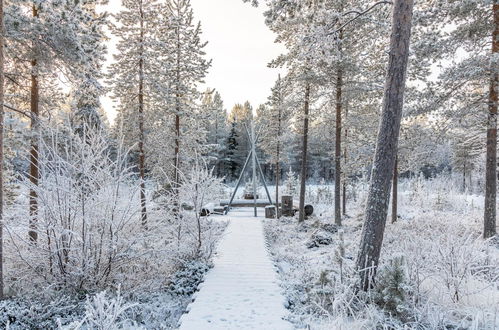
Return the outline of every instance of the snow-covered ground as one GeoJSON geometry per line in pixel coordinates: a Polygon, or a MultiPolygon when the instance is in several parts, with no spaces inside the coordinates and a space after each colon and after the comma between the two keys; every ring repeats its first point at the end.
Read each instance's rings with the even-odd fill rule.
{"type": "Polygon", "coordinates": [[[460,188],[445,178],[435,180],[406,179],[400,185],[398,221],[392,224],[389,216],[384,239],[377,288],[368,295],[360,295],[355,291],[356,277],[354,266],[362,230],[364,205],[367,187],[360,183],[354,187],[350,187],[346,214],[342,228],[334,226],[333,214],[334,208],[332,200],[317,195],[331,196],[324,189],[332,191],[332,187],[315,187],[309,197],[318,212],[301,226],[295,218],[283,218],[279,220],[265,220],[265,229],[271,253],[278,266],[281,280],[291,313],[290,318],[296,328],[330,329],[499,329],[499,242],[492,240],[486,241],[482,239],[483,200],[481,196],[462,193],[460,188]]]}
{"type": "Polygon", "coordinates": [[[276,272],[268,253],[264,239],[262,220],[262,212],[258,218],[254,218],[252,209],[233,209],[227,217],[230,221],[223,238],[218,247],[213,269],[207,274],[205,281],[200,287],[200,291],[195,296],[195,300],[188,308],[189,312],[181,318],[181,329],[187,330],[210,329],[292,329],[291,324],[283,319],[287,313],[276,272]]]}

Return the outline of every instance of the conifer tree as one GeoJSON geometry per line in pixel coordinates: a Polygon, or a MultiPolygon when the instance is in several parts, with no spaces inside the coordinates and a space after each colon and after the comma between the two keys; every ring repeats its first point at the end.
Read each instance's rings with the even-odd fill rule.
{"type": "MultiPolygon", "coordinates": [[[[262,121],[265,128],[262,134],[261,143],[263,149],[270,157],[269,161],[274,164],[276,190],[275,195],[276,211],[279,207],[279,188],[281,173],[281,164],[283,156],[283,144],[285,136],[285,132],[290,123],[290,110],[285,103],[285,84],[279,74],[279,76],[271,92],[272,92],[268,102],[268,106],[264,107],[265,111],[262,115],[262,121]]],[[[279,217],[279,212],[276,212],[276,216],[279,217]]]]}
{"type": "Polygon", "coordinates": [[[4,160],[4,89],[4,8],[4,4],[3,0],[0,0],[0,300],[2,300],[4,295],[4,273],[3,262],[4,258],[3,251],[3,227],[4,227],[3,223],[4,215],[3,217],[4,193],[4,168],[3,164],[4,160]]]}
{"type": "Polygon", "coordinates": [[[412,24],[413,0],[396,0],[393,5],[392,26],[388,70],[386,79],[384,100],[380,123],[366,208],[366,214],[356,266],[360,276],[360,289],[367,290],[371,287],[378,266],[386,221],[389,196],[393,170],[395,163],[403,105],[412,24]]]}
{"type": "Polygon", "coordinates": [[[178,189],[180,183],[178,174],[181,166],[181,153],[182,131],[188,128],[186,121],[187,118],[193,119],[196,115],[194,106],[200,95],[197,89],[198,84],[202,83],[211,64],[205,57],[204,49],[207,43],[200,40],[202,32],[200,23],[195,24],[190,0],[172,0],[167,2],[162,13],[162,18],[168,28],[159,35],[160,44],[166,51],[162,72],[167,85],[171,91],[171,95],[169,107],[174,117],[173,180],[174,190],[178,189]]]}
{"type": "Polygon", "coordinates": [[[127,142],[130,146],[137,145],[138,149],[138,166],[140,186],[141,221],[146,226],[147,220],[146,191],[145,182],[145,123],[146,115],[153,103],[153,97],[154,87],[159,83],[160,79],[156,74],[158,66],[156,50],[157,45],[155,33],[159,23],[157,18],[158,4],[156,0],[123,0],[121,5],[125,8],[115,16],[117,23],[112,28],[112,32],[119,40],[117,47],[118,53],[115,57],[115,63],[111,66],[109,74],[113,88],[114,97],[119,100],[120,112],[118,127],[123,127],[127,142]]]}
{"type": "MultiPolygon", "coordinates": [[[[57,103],[59,88],[57,82],[62,76],[72,83],[81,78],[81,73],[86,71],[89,64],[95,56],[100,56],[89,45],[94,44],[96,39],[102,39],[102,34],[98,31],[92,30],[92,21],[97,19],[89,10],[92,4],[102,3],[100,0],[87,1],[83,2],[71,0],[51,0],[41,1],[16,0],[7,2],[5,27],[6,43],[6,61],[10,71],[7,75],[9,84],[8,88],[16,91],[10,100],[17,112],[29,117],[31,121],[31,137],[29,177],[34,188],[38,185],[38,140],[40,136],[39,124],[45,114],[57,103]],[[22,110],[29,107],[29,113],[22,110]]],[[[35,189],[31,189],[29,201],[30,217],[30,227],[29,236],[32,241],[36,241],[38,235],[36,226],[38,211],[38,198],[35,189]]]]}

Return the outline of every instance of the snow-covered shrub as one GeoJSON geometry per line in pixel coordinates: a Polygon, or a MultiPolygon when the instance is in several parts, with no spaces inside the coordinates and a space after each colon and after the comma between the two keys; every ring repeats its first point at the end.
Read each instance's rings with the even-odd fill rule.
{"type": "Polygon", "coordinates": [[[127,153],[119,144],[113,151],[104,133],[88,128],[84,134],[78,134],[69,126],[57,129],[46,126],[44,137],[39,139],[39,185],[33,185],[27,178],[21,182],[23,194],[16,204],[6,211],[7,257],[7,284],[13,292],[31,291],[34,287],[41,288],[62,289],[81,294],[106,288],[115,283],[121,283],[124,289],[133,287],[137,289],[142,285],[151,285],[150,279],[157,281],[156,273],[167,263],[160,258],[166,258],[165,224],[161,217],[152,215],[148,218],[147,228],[141,224],[138,188],[131,165],[127,163],[127,153]],[[30,192],[37,195],[37,213],[28,212],[27,196],[30,192]],[[34,231],[38,237],[36,243],[28,238],[28,231],[34,231]],[[140,270],[140,280],[136,277],[140,270]]]}
{"type": "Polygon", "coordinates": [[[333,196],[332,187],[323,183],[321,183],[321,185],[317,187],[317,189],[314,200],[312,201],[316,204],[331,204],[333,201],[333,196]]]}
{"type": "Polygon", "coordinates": [[[411,292],[411,288],[408,282],[404,267],[404,260],[403,256],[396,256],[392,259],[380,269],[376,277],[376,283],[374,293],[374,301],[386,311],[391,314],[404,319],[407,317],[407,301],[408,297],[411,292]]]}
{"type": "Polygon", "coordinates": [[[80,320],[84,312],[84,303],[76,299],[66,296],[51,296],[44,299],[22,298],[9,299],[0,301],[0,328],[5,329],[19,330],[30,329],[51,329],[55,328],[57,324],[56,320],[60,320],[60,323],[67,324],[80,320]]]}
{"type": "Polygon", "coordinates": [[[284,182],[284,186],[282,192],[285,196],[286,195],[296,196],[297,192],[298,192],[299,180],[298,176],[293,172],[291,167],[290,167],[285,180],[284,182]]]}
{"type": "Polygon", "coordinates": [[[195,260],[187,263],[177,272],[173,275],[170,281],[169,288],[172,292],[178,295],[190,295],[197,291],[198,286],[202,281],[206,272],[210,269],[211,265],[206,264],[205,262],[195,260]]]}
{"type": "Polygon", "coordinates": [[[66,330],[90,329],[103,330],[113,330],[129,328],[130,329],[138,329],[139,327],[130,320],[126,318],[125,313],[128,309],[132,308],[135,305],[126,303],[121,295],[120,289],[118,291],[115,297],[108,296],[105,290],[92,297],[87,299],[85,307],[85,316],[82,321],[72,323],[66,326],[60,326],[61,329],[66,330]]]}
{"type": "Polygon", "coordinates": [[[325,246],[329,245],[333,243],[333,239],[330,233],[320,231],[318,232],[313,233],[309,240],[306,244],[307,248],[316,248],[321,246],[325,246]]]}
{"type": "MultiPolygon", "coordinates": [[[[213,169],[208,168],[207,164],[202,160],[197,157],[187,172],[178,171],[181,184],[178,191],[180,200],[192,206],[192,210],[181,210],[178,216],[174,216],[175,225],[177,229],[177,237],[179,241],[185,241],[180,250],[183,254],[192,258],[206,258],[210,257],[214,248],[215,236],[221,225],[215,223],[209,218],[201,215],[201,210],[209,203],[220,198],[224,187],[222,183],[222,179],[218,178],[213,175],[213,169]]],[[[166,198],[175,199],[176,195],[171,195],[166,198]]],[[[182,263],[181,268],[185,267],[182,263]]]]}
{"type": "MultiPolygon", "coordinates": [[[[360,180],[351,184],[356,190],[358,200],[350,199],[348,206],[353,216],[346,219],[337,234],[330,213],[319,215],[316,222],[301,226],[293,219],[268,220],[265,226],[266,236],[274,259],[278,266],[291,315],[289,319],[299,327],[310,327],[314,329],[413,329],[493,329],[499,327],[499,250],[494,240],[485,240],[481,237],[483,214],[483,196],[464,195],[447,175],[427,180],[420,178],[402,179],[399,192],[399,211],[403,217],[395,224],[387,223],[379,268],[374,289],[367,294],[362,294],[356,289],[357,279],[354,262],[358,251],[364,210],[364,199],[367,183],[360,180]],[[333,244],[314,249],[308,249],[306,244],[314,232],[332,228],[333,244]],[[404,256],[402,263],[398,256],[404,256]],[[329,300],[325,299],[325,291],[329,300]]],[[[333,209],[330,204],[319,207],[333,209]]]]}

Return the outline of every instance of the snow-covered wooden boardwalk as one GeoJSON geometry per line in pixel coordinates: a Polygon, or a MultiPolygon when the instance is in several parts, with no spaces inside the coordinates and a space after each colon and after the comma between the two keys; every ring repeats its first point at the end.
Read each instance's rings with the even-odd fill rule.
{"type": "MultiPolygon", "coordinates": [[[[291,324],[283,319],[286,314],[283,297],[278,282],[277,275],[265,245],[262,221],[262,217],[254,218],[252,209],[241,209],[230,212],[227,218],[230,222],[217,250],[217,255],[214,260],[214,267],[207,275],[204,283],[202,283],[193,303],[188,308],[189,312],[182,316],[180,329],[191,330],[214,329],[292,329],[291,324]]],[[[259,209],[259,214],[263,214],[263,209],[259,209]]]]}

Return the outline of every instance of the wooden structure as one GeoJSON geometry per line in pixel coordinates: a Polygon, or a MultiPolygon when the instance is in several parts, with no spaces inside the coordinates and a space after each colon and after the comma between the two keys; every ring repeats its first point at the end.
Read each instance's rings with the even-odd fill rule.
{"type": "Polygon", "coordinates": [[[244,126],[247,134],[248,140],[250,144],[250,150],[249,152],[233,193],[227,205],[227,209],[226,213],[230,211],[231,207],[235,205],[240,207],[249,206],[254,206],[254,216],[257,217],[257,207],[265,206],[273,204],[266,184],[264,176],[256,151],[256,145],[258,140],[259,134],[255,134],[255,130],[253,120],[251,123],[251,133],[246,125],[244,126]],[[234,203],[234,199],[250,160],[251,160],[252,164],[252,171],[253,189],[252,196],[258,196],[256,186],[257,172],[259,173],[265,188],[266,193],[268,200],[268,204],[262,205],[257,198],[253,198],[251,202],[251,200],[247,200],[243,203],[234,203]],[[253,205],[247,205],[247,203],[250,203],[253,205]]]}

